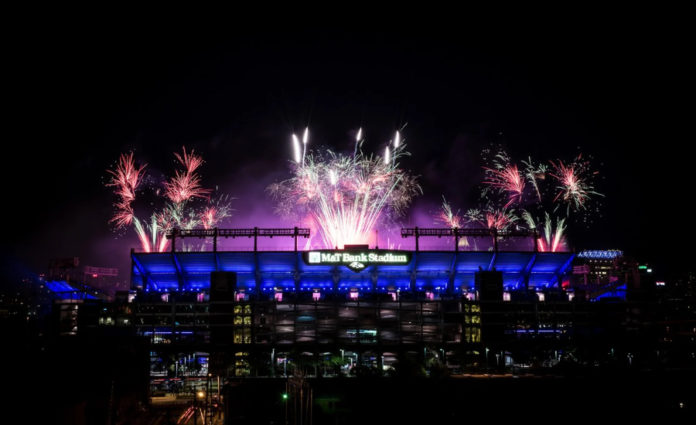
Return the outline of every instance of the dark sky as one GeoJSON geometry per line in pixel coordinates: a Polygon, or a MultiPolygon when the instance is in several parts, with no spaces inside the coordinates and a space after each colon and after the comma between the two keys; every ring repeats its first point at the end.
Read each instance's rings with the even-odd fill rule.
{"type": "Polygon", "coordinates": [[[18,130],[5,134],[6,226],[3,249],[9,258],[36,269],[44,268],[51,257],[80,256],[84,263],[104,266],[125,264],[131,239],[115,239],[107,224],[113,199],[103,185],[107,169],[121,152],[133,149],[151,171],[171,171],[172,152],[185,145],[202,153],[207,162],[202,172],[207,185],[219,184],[238,199],[234,206],[240,216],[249,215],[255,203],[267,203],[264,184],[285,175],[290,133],[310,124],[313,143],[349,148],[353,131],[362,124],[368,136],[367,150],[379,150],[397,127],[408,124],[405,132],[412,155],[405,165],[421,177],[426,201],[438,202],[442,194],[466,209],[475,179],[480,177],[479,149],[490,142],[503,142],[515,158],[571,158],[579,149],[593,156],[603,176],[598,189],[606,194],[604,214],[590,230],[571,234],[576,247],[621,248],[640,259],[671,268],[684,268],[691,257],[685,250],[693,232],[687,223],[691,156],[684,151],[692,136],[677,130],[687,117],[675,105],[688,95],[685,42],[678,25],[661,28],[612,20],[531,30],[525,26],[427,30],[418,26],[354,30],[281,28],[245,30],[237,28],[214,33],[168,29],[143,31],[125,26],[103,29],[56,25],[29,31],[8,53],[12,77],[6,81],[11,105],[10,126],[18,130]]]}

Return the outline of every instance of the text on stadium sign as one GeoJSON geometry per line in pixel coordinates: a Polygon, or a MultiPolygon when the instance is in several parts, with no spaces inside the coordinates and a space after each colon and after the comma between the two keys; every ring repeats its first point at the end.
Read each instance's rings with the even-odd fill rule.
{"type": "Polygon", "coordinates": [[[303,257],[306,264],[311,265],[343,265],[354,271],[360,271],[371,265],[405,265],[411,262],[411,255],[409,252],[397,251],[371,250],[369,251],[309,251],[304,253],[303,257]]]}

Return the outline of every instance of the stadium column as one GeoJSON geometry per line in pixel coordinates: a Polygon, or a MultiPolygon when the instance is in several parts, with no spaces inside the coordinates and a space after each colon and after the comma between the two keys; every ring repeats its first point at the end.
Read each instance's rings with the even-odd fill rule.
{"type": "Polygon", "coordinates": [[[415,251],[418,252],[419,250],[419,229],[416,225],[414,234],[415,236],[415,251]]]}

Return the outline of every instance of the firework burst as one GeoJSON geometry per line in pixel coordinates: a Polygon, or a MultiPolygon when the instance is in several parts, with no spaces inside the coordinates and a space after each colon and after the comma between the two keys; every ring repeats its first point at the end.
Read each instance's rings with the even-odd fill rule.
{"type": "Polygon", "coordinates": [[[439,223],[451,228],[462,228],[465,221],[464,217],[461,216],[459,210],[456,212],[453,211],[450,205],[443,196],[443,200],[441,210],[436,220],[439,223]]]}
{"type": "Polygon", "coordinates": [[[570,162],[557,161],[539,162],[534,161],[529,157],[521,162],[521,168],[514,164],[510,157],[500,145],[494,145],[482,150],[481,155],[485,166],[478,208],[470,209],[460,218],[446,201],[435,220],[450,227],[454,224],[469,227],[480,227],[504,231],[514,229],[535,231],[539,236],[535,244],[540,252],[554,252],[567,251],[569,247],[566,233],[567,225],[572,218],[575,222],[587,224],[592,212],[597,209],[598,202],[592,202],[593,208],[588,207],[590,201],[601,194],[595,191],[592,182],[598,172],[590,170],[590,161],[579,155],[570,162]],[[565,213],[562,217],[557,216],[561,204],[568,204],[565,213]]]}
{"type": "Polygon", "coordinates": [[[132,151],[128,154],[122,154],[114,170],[107,170],[111,175],[111,179],[107,186],[115,188],[114,192],[118,199],[115,204],[115,212],[113,216],[110,220],[117,228],[121,228],[131,224],[134,217],[134,213],[132,205],[136,198],[136,191],[140,185],[144,174],[145,165],[138,167],[135,164],[132,151]]]}
{"type": "Polygon", "coordinates": [[[202,188],[200,175],[195,171],[204,163],[201,157],[195,154],[193,150],[188,154],[184,146],[182,155],[176,153],[174,154],[180,164],[184,167],[184,171],[178,170],[175,172],[175,176],[165,183],[165,194],[174,204],[181,204],[193,198],[207,198],[211,191],[207,189],[202,188]]]}
{"type": "Polygon", "coordinates": [[[276,211],[283,215],[293,215],[301,219],[309,217],[326,247],[342,247],[346,244],[367,244],[377,225],[384,221],[402,214],[412,199],[420,190],[415,178],[398,167],[398,159],[406,153],[402,139],[398,147],[387,147],[385,157],[364,155],[359,148],[363,131],[359,131],[353,156],[348,156],[328,150],[305,153],[304,161],[296,161],[292,164],[293,178],[271,185],[267,189],[278,203],[276,211]]]}
{"type": "Polygon", "coordinates": [[[495,169],[484,167],[486,171],[486,179],[484,180],[484,184],[508,193],[509,199],[503,208],[507,208],[515,202],[520,203],[524,192],[525,182],[518,170],[517,165],[507,165],[500,169],[495,169]]]}
{"type": "MultiPolygon", "coordinates": [[[[461,214],[458,209],[455,213],[443,195],[443,200],[439,214],[435,219],[436,224],[440,224],[453,229],[458,228],[464,228],[465,224],[467,224],[467,220],[465,216],[461,214]]],[[[467,237],[460,237],[458,244],[461,247],[468,247],[471,246],[467,237]]]]}
{"type": "Polygon", "coordinates": [[[211,200],[208,206],[206,206],[200,214],[200,221],[204,228],[207,229],[215,228],[221,221],[231,216],[232,210],[230,206],[232,198],[226,195],[223,195],[211,200]]]}
{"type": "MultiPolygon", "coordinates": [[[[211,198],[212,190],[201,187],[201,178],[197,171],[204,162],[200,156],[195,154],[193,150],[189,153],[184,147],[181,154],[173,154],[184,170],[177,170],[174,175],[160,187],[154,188],[153,195],[163,200],[163,206],[151,213],[149,219],[140,219],[136,216],[133,205],[136,198],[136,193],[145,176],[144,171],[145,166],[135,167],[133,153],[121,155],[118,162],[113,170],[107,170],[111,177],[107,187],[114,187],[114,192],[117,197],[114,214],[110,221],[117,228],[122,228],[132,224],[144,252],[161,252],[167,249],[169,242],[165,237],[167,232],[174,228],[183,229],[190,229],[200,226],[207,228],[216,227],[219,222],[230,215],[230,198],[223,196],[211,198]],[[196,200],[204,200],[205,204],[202,208],[194,205],[196,200]]],[[[182,249],[193,249],[192,245],[184,245],[182,249]]]]}
{"type": "Polygon", "coordinates": [[[598,174],[589,170],[589,161],[583,161],[580,154],[572,163],[566,164],[559,160],[555,162],[551,161],[550,162],[555,172],[549,174],[556,179],[559,185],[557,188],[559,191],[553,201],[561,200],[567,203],[569,212],[572,207],[575,211],[585,208],[585,204],[591,195],[604,196],[595,191],[588,177],[598,174]]]}
{"type": "Polygon", "coordinates": [[[483,218],[480,222],[490,229],[495,229],[501,231],[505,231],[514,223],[519,219],[512,210],[494,210],[492,209],[484,212],[483,218]]]}

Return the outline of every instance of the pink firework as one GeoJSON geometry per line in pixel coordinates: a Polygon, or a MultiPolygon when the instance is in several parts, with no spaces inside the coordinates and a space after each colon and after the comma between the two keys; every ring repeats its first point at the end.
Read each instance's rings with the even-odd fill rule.
{"type": "Polygon", "coordinates": [[[436,219],[438,222],[443,224],[448,227],[453,228],[459,228],[463,227],[464,221],[464,217],[460,216],[459,211],[454,212],[449,204],[443,196],[443,201],[441,210],[438,215],[436,219]]]}
{"type": "Polygon", "coordinates": [[[514,203],[521,201],[525,186],[524,178],[520,174],[517,165],[508,165],[500,170],[484,167],[487,173],[484,183],[488,185],[509,193],[509,199],[504,208],[508,207],[514,203]]]}
{"type": "MultiPolygon", "coordinates": [[[[143,251],[148,252],[161,252],[167,249],[169,242],[166,238],[166,233],[174,228],[187,230],[202,226],[206,228],[216,227],[219,222],[230,215],[229,197],[223,195],[211,200],[210,193],[213,191],[201,187],[201,177],[196,173],[203,163],[202,158],[193,152],[188,153],[184,147],[183,152],[175,156],[184,169],[176,172],[175,176],[164,183],[164,191],[154,190],[154,195],[165,199],[164,206],[151,212],[149,219],[139,218],[134,213],[133,202],[136,196],[136,191],[144,175],[144,166],[139,168],[134,165],[133,154],[122,154],[114,170],[108,170],[113,177],[107,185],[115,187],[114,191],[118,197],[115,214],[111,220],[118,227],[133,225],[143,251]],[[197,209],[192,201],[196,198],[205,198],[207,205],[202,209],[197,209]]],[[[194,249],[192,244],[182,244],[184,250],[194,249]]]]}
{"type": "Polygon", "coordinates": [[[165,194],[170,200],[176,204],[180,204],[193,198],[207,198],[211,191],[201,187],[201,178],[195,171],[204,163],[200,156],[194,154],[193,149],[189,155],[184,146],[182,155],[175,153],[176,159],[185,167],[185,171],[176,171],[175,176],[165,183],[165,194]]]}
{"type": "Polygon", "coordinates": [[[207,229],[214,227],[214,223],[218,221],[216,217],[217,215],[217,209],[214,207],[208,207],[202,212],[201,217],[201,222],[204,228],[207,229]]]}
{"type": "MultiPolygon", "coordinates": [[[[559,192],[554,198],[554,202],[560,199],[568,203],[568,207],[572,206],[577,210],[583,208],[586,201],[593,195],[603,196],[595,191],[585,177],[589,173],[588,168],[588,163],[579,161],[581,157],[579,155],[574,163],[567,165],[560,160],[555,163],[551,160],[550,162],[554,169],[555,173],[548,173],[559,182],[560,186],[558,186],[559,192]]],[[[591,174],[597,174],[596,172],[591,174]]]]}
{"type": "Polygon", "coordinates": [[[133,152],[126,154],[121,154],[115,170],[107,170],[112,176],[111,180],[106,186],[115,187],[115,193],[118,197],[118,201],[115,204],[116,210],[113,217],[109,220],[119,228],[131,224],[133,219],[133,209],[131,204],[135,200],[136,192],[144,174],[145,165],[138,167],[134,164],[133,152]]]}
{"type": "Polygon", "coordinates": [[[112,218],[108,221],[115,224],[116,228],[120,228],[131,224],[133,220],[134,216],[134,212],[132,206],[129,204],[124,204],[120,202],[115,203],[116,210],[112,218]]]}
{"type": "Polygon", "coordinates": [[[516,220],[516,216],[511,213],[504,210],[492,210],[485,213],[485,223],[488,229],[506,230],[510,224],[516,220]]]}
{"type": "Polygon", "coordinates": [[[229,201],[227,197],[222,197],[209,205],[200,213],[200,221],[205,229],[211,229],[216,227],[223,220],[231,215],[231,211],[229,201]]]}

